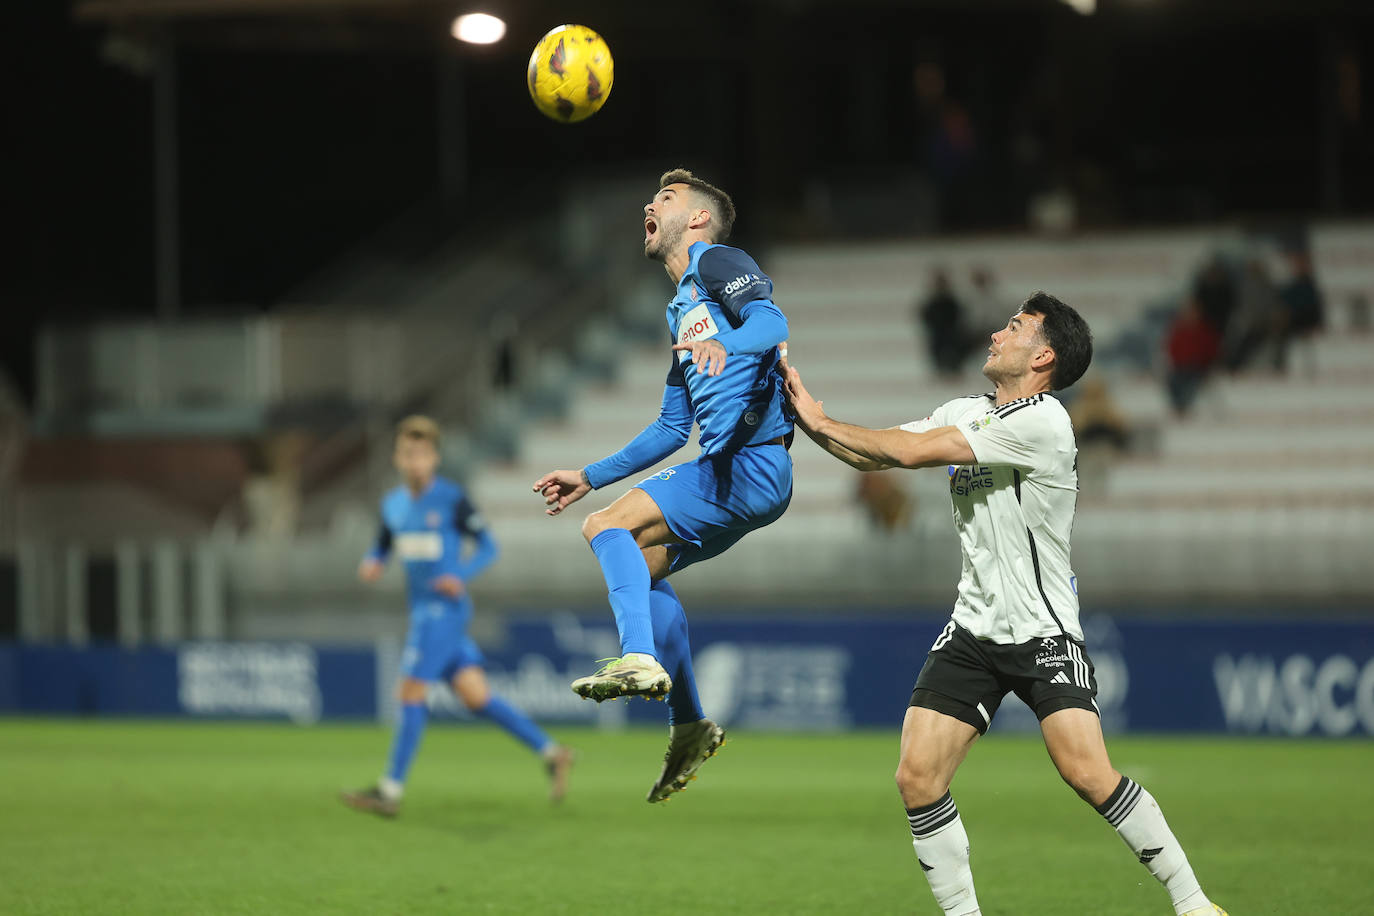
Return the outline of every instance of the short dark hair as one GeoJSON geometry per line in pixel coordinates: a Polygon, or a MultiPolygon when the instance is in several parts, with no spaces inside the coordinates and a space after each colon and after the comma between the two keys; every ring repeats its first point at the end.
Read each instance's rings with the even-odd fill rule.
{"type": "Polygon", "coordinates": [[[1084,374],[1092,359],[1093,344],[1091,332],[1086,322],[1078,312],[1057,298],[1042,291],[1035,291],[1023,302],[1020,312],[1041,317],[1041,334],[1056,355],[1050,381],[1052,390],[1062,390],[1072,385],[1084,374]]]}
{"type": "Polygon", "coordinates": [[[713,227],[712,242],[722,242],[729,237],[736,215],[735,206],[729,194],[717,187],[697,177],[689,169],[677,168],[664,173],[660,178],[659,191],[671,184],[685,184],[709,201],[713,227]]]}

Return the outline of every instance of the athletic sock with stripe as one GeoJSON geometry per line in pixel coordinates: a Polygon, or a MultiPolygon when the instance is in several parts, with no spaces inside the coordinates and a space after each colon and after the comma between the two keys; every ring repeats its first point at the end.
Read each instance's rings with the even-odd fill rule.
{"type": "Polygon", "coordinates": [[[971,875],[968,837],[957,808],[948,792],[931,805],[906,809],[918,862],[936,899],[945,914],[952,916],[977,916],[980,912],[971,875]]]}
{"type": "Polygon", "coordinates": [[[1137,858],[1168,891],[1178,915],[1210,906],[1181,846],[1171,831],[1157,803],[1150,793],[1124,775],[1109,798],[1095,808],[1115,829],[1137,858]]]}

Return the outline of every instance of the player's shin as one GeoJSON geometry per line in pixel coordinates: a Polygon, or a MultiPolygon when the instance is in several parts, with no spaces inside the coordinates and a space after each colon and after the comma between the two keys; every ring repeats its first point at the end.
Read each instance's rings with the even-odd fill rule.
{"type": "Polygon", "coordinates": [[[402,705],[400,719],[394,738],[387,772],[380,785],[383,794],[394,800],[400,798],[409,768],[417,750],[427,722],[428,708],[424,703],[415,704],[407,703],[402,705]]]}
{"type": "Polygon", "coordinates": [[[918,862],[942,911],[953,916],[975,916],[980,913],[971,874],[968,837],[956,806],[948,792],[931,805],[906,809],[918,862]]]}
{"type": "Polygon", "coordinates": [[[1177,913],[1182,914],[1210,907],[1182,848],[1172,833],[1157,803],[1150,793],[1124,775],[1112,795],[1095,809],[1111,824],[1138,859],[1167,890],[1177,913]]]}
{"type": "Polygon", "coordinates": [[[537,753],[541,753],[552,744],[551,739],[522,711],[498,695],[491,694],[486,706],[476,711],[480,715],[488,718],[537,753]]]}
{"type": "Polygon", "coordinates": [[[610,601],[620,635],[623,654],[637,653],[655,656],[654,637],[649,605],[650,575],[642,553],[633,536],[627,529],[616,528],[604,530],[591,539],[590,545],[602,568],[610,601]]]}
{"type": "Polygon", "coordinates": [[[671,586],[665,579],[653,583],[650,595],[650,606],[657,657],[672,679],[673,686],[668,695],[669,725],[696,722],[704,717],[694,678],[687,623],[682,605],[671,586]]]}

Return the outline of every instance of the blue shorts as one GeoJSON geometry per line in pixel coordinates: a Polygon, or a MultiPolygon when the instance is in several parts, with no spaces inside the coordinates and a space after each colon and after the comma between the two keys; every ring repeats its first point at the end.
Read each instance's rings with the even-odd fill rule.
{"type": "Polygon", "coordinates": [[[400,667],[403,676],[424,681],[449,681],[460,669],[483,664],[484,658],[480,650],[467,634],[467,625],[471,615],[471,605],[465,602],[457,606],[438,602],[416,605],[412,610],[411,623],[400,667]]]}
{"type": "Polygon", "coordinates": [[[670,467],[636,485],[656,503],[670,529],[682,542],[668,546],[672,572],[723,553],[746,534],[778,519],[786,510],[792,495],[792,462],[785,445],[767,444],[742,448],[736,451],[701,456],[693,461],[670,467]]]}

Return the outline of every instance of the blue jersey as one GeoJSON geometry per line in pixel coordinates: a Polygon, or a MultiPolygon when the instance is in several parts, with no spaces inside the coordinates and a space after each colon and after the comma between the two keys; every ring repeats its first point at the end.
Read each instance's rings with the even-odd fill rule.
{"type": "Polygon", "coordinates": [[[381,502],[381,524],[376,543],[367,556],[384,562],[393,551],[405,566],[409,600],[412,606],[437,602],[456,606],[465,602],[465,597],[455,600],[436,591],[432,584],[441,575],[455,575],[467,584],[496,559],[498,549],[482,518],[459,484],[437,476],[424,492],[416,496],[404,484],[386,493],[381,502]],[[467,557],[463,556],[464,540],[475,542],[475,547],[467,557]]]}
{"type": "MultiPolygon", "coordinates": [[[[689,351],[676,351],[667,379],[668,386],[686,386],[704,455],[770,441],[791,432],[793,427],[784,409],[785,399],[776,346],[770,346],[763,352],[736,353],[727,342],[728,359],[719,376],[696,372],[689,351]]],[[[689,264],[665,313],[671,338],[677,344],[718,337],[725,343],[757,306],[772,309],[772,283],[749,255],[737,248],[698,242],[689,247],[689,264]]]]}

